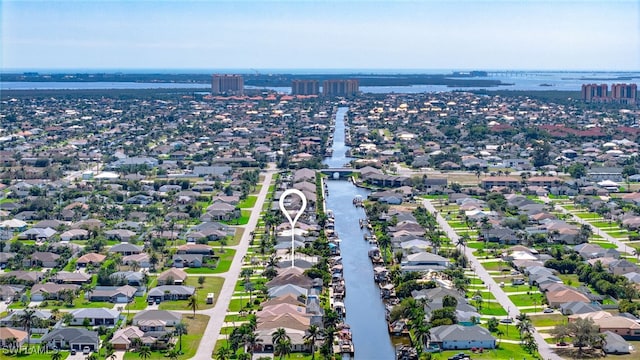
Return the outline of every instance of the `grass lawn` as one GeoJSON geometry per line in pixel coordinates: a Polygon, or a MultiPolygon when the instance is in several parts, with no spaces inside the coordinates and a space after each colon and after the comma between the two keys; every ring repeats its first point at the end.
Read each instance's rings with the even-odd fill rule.
{"type": "MultiPolygon", "coordinates": [[[[202,335],[206,327],[209,320],[209,316],[197,314],[195,318],[189,315],[183,315],[183,320],[187,325],[187,330],[188,334],[182,336],[182,350],[183,354],[179,356],[179,359],[191,359],[195,354],[202,338],[202,335]]],[[[148,360],[166,360],[167,358],[163,352],[157,351],[152,351],[148,360]]],[[[140,360],[138,352],[126,351],[124,357],[125,360],[140,360]]],[[[176,339],[176,348],[180,347],[176,339]]],[[[50,355],[49,357],[46,359],[50,359],[50,355]]]]}
{"type": "Polygon", "coordinates": [[[216,274],[223,273],[228,271],[233,260],[235,253],[235,249],[224,249],[224,254],[217,250],[216,255],[220,256],[217,267],[213,269],[204,267],[198,268],[188,268],[184,270],[188,274],[216,274]]]}
{"type": "Polygon", "coordinates": [[[481,262],[481,264],[486,270],[491,271],[502,271],[509,270],[509,271],[512,269],[510,265],[505,261],[491,261],[489,262],[481,262]]]}
{"type": "Polygon", "coordinates": [[[581,284],[578,278],[578,274],[558,274],[557,276],[564,282],[562,283],[573,286],[578,286],[581,284]]]}
{"type": "MultiPolygon", "coordinates": [[[[197,281],[198,276],[189,276],[185,285],[191,286],[196,288],[196,296],[198,305],[198,309],[208,309],[214,307],[225,279],[218,277],[205,277],[205,282],[201,288],[197,281]],[[214,304],[206,304],[206,298],[208,293],[215,293],[214,304]]],[[[164,301],[159,305],[159,309],[164,310],[190,310],[187,306],[187,300],[179,300],[175,301],[164,301]]]]}
{"type": "Polygon", "coordinates": [[[507,315],[507,311],[500,306],[499,303],[484,302],[482,308],[479,312],[481,315],[498,316],[502,316],[507,315]]]}
{"type": "Polygon", "coordinates": [[[614,244],[609,242],[599,242],[591,241],[590,243],[596,244],[600,246],[605,249],[611,249],[616,248],[618,247],[614,244]]]}
{"type": "Polygon", "coordinates": [[[542,297],[543,298],[542,294],[533,292],[530,294],[526,294],[514,295],[508,296],[516,306],[534,306],[534,300],[536,300],[535,305],[538,305],[541,310],[545,306],[541,304],[542,297]]]}
{"type": "Polygon", "coordinates": [[[534,327],[543,327],[554,326],[566,322],[566,317],[558,312],[554,314],[544,315],[534,315],[530,316],[530,318],[534,327]]]}
{"type": "Polygon", "coordinates": [[[249,195],[246,199],[241,201],[238,203],[238,207],[241,209],[249,208],[253,208],[257,200],[257,196],[249,195]]]}
{"type": "Polygon", "coordinates": [[[469,350],[450,350],[439,353],[434,353],[432,357],[434,359],[441,360],[445,360],[454,355],[460,352],[463,352],[470,355],[471,358],[475,360],[502,359],[519,359],[528,360],[537,359],[533,355],[526,353],[519,344],[501,343],[497,349],[491,350],[487,349],[481,354],[474,354],[469,350]]]}
{"type": "Polygon", "coordinates": [[[146,301],[145,297],[135,297],[133,302],[126,305],[125,309],[130,310],[142,310],[146,309],[147,305],[147,301],[146,301]]]}

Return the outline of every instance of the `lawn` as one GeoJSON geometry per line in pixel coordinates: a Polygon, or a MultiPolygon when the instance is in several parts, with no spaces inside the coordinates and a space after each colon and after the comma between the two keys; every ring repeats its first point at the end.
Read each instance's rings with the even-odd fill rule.
{"type": "MultiPolygon", "coordinates": [[[[213,307],[217,301],[221,289],[225,279],[218,277],[213,277],[209,276],[205,277],[205,282],[201,289],[197,280],[199,276],[189,276],[186,281],[186,285],[196,287],[196,294],[198,309],[208,309],[213,307]],[[206,298],[208,293],[215,293],[214,304],[206,304],[206,298]]],[[[159,309],[164,310],[190,310],[187,305],[187,300],[179,300],[175,301],[164,301],[159,305],[159,309]]]]}
{"type": "Polygon", "coordinates": [[[252,196],[249,196],[245,199],[238,203],[238,207],[241,209],[249,208],[253,208],[257,200],[257,196],[250,195],[252,196]]]}
{"type": "Polygon", "coordinates": [[[481,264],[486,270],[493,271],[499,271],[511,268],[507,262],[503,261],[492,261],[490,262],[482,262],[481,264]]]}
{"type": "Polygon", "coordinates": [[[479,312],[481,315],[496,316],[503,316],[507,315],[507,311],[501,307],[500,303],[484,302],[482,308],[479,312]]]}
{"type": "MultiPolygon", "coordinates": [[[[183,354],[179,356],[179,359],[190,359],[195,355],[210,317],[206,315],[197,314],[194,319],[191,315],[183,315],[183,320],[187,326],[187,335],[182,335],[182,350],[183,354]]],[[[146,360],[166,360],[167,358],[164,353],[157,351],[152,351],[150,357],[146,360]]],[[[124,360],[140,360],[141,358],[137,352],[127,351],[124,356],[124,360]]],[[[176,342],[176,348],[179,348],[179,344],[176,342]]],[[[49,357],[46,359],[50,359],[50,355],[49,357]]]]}
{"type": "Polygon", "coordinates": [[[578,286],[581,284],[578,278],[578,274],[558,274],[557,276],[564,282],[562,283],[572,286],[578,286]]]}
{"type": "Polygon", "coordinates": [[[470,355],[473,360],[504,359],[516,359],[529,360],[536,359],[536,357],[525,352],[519,344],[501,343],[498,349],[492,350],[486,350],[481,354],[474,354],[469,350],[462,351],[460,350],[450,350],[439,353],[433,353],[432,359],[445,360],[453,356],[458,353],[463,352],[470,355]]]}
{"type": "Polygon", "coordinates": [[[536,293],[534,292],[530,294],[525,294],[513,295],[509,296],[514,305],[519,306],[531,306],[538,305],[541,310],[545,306],[540,303],[543,297],[541,293],[536,293]],[[534,300],[536,301],[534,305],[534,300]]]}
{"type": "Polygon", "coordinates": [[[204,267],[198,268],[188,268],[184,270],[188,274],[216,274],[223,273],[228,271],[233,260],[235,253],[235,249],[224,249],[224,254],[218,251],[217,254],[220,257],[216,268],[208,268],[204,267]]]}
{"type": "Polygon", "coordinates": [[[618,247],[614,244],[609,242],[599,242],[591,241],[590,243],[599,245],[600,246],[605,249],[613,249],[618,247]]]}
{"type": "Polygon", "coordinates": [[[145,297],[135,297],[133,302],[126,305],[125,309],[130,310],[142,310],[146,309],[147,305],[147,301],[146,301],[145,297]]]}
{"type": "Polygon", "coordinates": [[[530,316],[530,318],[534,327],[544,327],[553,326],[564,323],[566,321],[566,317],[559,313],[544,315],[534,315],[530,316]]]}

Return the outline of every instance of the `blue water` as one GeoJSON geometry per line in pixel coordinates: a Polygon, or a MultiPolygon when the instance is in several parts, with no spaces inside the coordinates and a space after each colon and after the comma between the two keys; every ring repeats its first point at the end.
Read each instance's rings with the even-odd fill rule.
{"type": "MultiPolygon", "coordinates": [[[[522,71],[512,72],[506,71],[504,72],[493,72],[487,77],[466,79],[478,79],[499,80],[506,84],[512,84],[493,87],[449,87],[442,85],[384,86],[361,86],[360,90],[365,93],[408,93],[441,92],[457,90],[474,90],[478,89],[499,90],[546,90],[579,91],[583,83],[604,83],[610,85],[614,83],[640,83],[640,72],[586,72],[522,71]],[[627,79],[614,79],[618,77],[624,77],[627,79]]],[[[146,83],[124,82],[0,82],[0,89],[8,90],[29,89],[128,89],[183,88],[206,89],[210,88],[210,84],[176,83],[146,83]]],[[[339,74],[349,73],[354,74],[394,74],[423,73],[428,74],[451,73],[447,70],[358,70],[348,69],[322,70],[295,69],[275,71],[272,73],[285,72],[291,73],[318,74],[334,73],[339,74]]],[[[290,94],[291,87],[271,87],[267,89],[290,94]]],[[[266,88],[247,86],[248,89],[264,89],[266,88]]]]}
{"type": "MultiPolygon", "coordinates": [[[[326,200],[328,209],[333,211],[335,218],[335,229],[341,240],[341,252],[346,290],[345,305],[347,313],[346,321],[351,327],[356,359],[371,360],[389,360],[395,358],[395,351],[388,333],[385,317],[385,310],[380,297],[380,290],[373,280],[373,267],[368,257],[369,243],[363,240],[363,233],[359,226],[358,219],[365,217],[363,209],[352,206],[352,200],[357,195],[367,198],[368,190],[356,187],[350,182],[342,180],[328,180],[327,184],[329,195],[326,200]]],[[[347,148],[344,143],[344,118],[347,108],[339,108],[336,117],[336,123],[334,135],[333,156],[324,162],[331,167],[341,167],[351,159],[345,156],[347,148]]]]}

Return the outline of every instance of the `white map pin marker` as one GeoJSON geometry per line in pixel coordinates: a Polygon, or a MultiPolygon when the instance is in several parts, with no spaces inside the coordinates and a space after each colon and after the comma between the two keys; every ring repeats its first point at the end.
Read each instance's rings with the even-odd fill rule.
{"type": "Polygon", "coordinates": [[[291,254],[291,267],[294,267],[295,243],[295,225],[297,221],[306,209],[307,204],[307,200],[304,194],[300,190],[294,189],[287,189],[280,197],[279,202],[279,206],[281,210],[289,221],[291,228],[291,239],[292,243],[291,254]],[[292,219],[291,215],[284,205],[284,201],[287,196],[292,194],[296,195],[300,197],[302,201],[302,205],[295,215],[296,216],[292,219]]]}

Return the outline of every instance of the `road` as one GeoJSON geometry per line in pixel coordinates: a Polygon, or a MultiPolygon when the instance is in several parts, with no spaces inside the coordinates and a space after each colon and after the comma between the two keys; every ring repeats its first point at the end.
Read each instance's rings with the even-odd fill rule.
{"type": "MultiPolygon", "coordinates": [[[[559,205],[554,205],[554,209],[559,211],[572,217],[574,221],[575,221],[581,224],[588,225],[591,229],[593,233],[598,235],[617,246],[617,251],[628,254],[634,256],[633,249],[617,239],[613,237],[604,231],[598,228],[587,221],[577,216],[559,205]]],[[[548,197],[539,197],[543,202],[548,203],[551,201],[548,197]]]]}
{"type": "Polygon", "coordinates": [[[225,278],[224,284],[219,294],[216,295],[218,298],[215,306],[211,309],[196,311],[196,313],[210,316],[210,319],[204,332],[199,346],[195,356],[191,359],[200,360],[211,360],[213,351],[223,325],[229,304],[232,297],[237,280],[240,274],[243,261],[242,260],[246,255],[251,239],[251,234],[255,229],[260,218],[260,214],[268,194],[269,188],[273,175],[276,171],[275,164],[270,164],[265,173],[263,173],[264,179],[254,207],[239,244],[235,247],[236,253],[230,268],[228,272],[217,275],[225,278]]]}
{"type": "MultiPolygon", "coordinates": [[[[520,313],[519,309],[515,306],[511,300],[496,282],[473,254],[473,248],[464,247],[464,249],[459,246],[458,248],[464,251],[468,259],[478,276],[482,280],[501,306],[506,309],[510,318],[516,318],[520,313]]],[[[423,205],[431,214],[436,214],[437,222],[454,244],[457,243],[459,236],[440,214],[429,200],[423,200],[423,205]]],[[[549,345],[534,328],[533,335],[538,345],[538,351],[542,359],[555,360],[562,360],[562,358],[553,352],[549,345]]]]}

